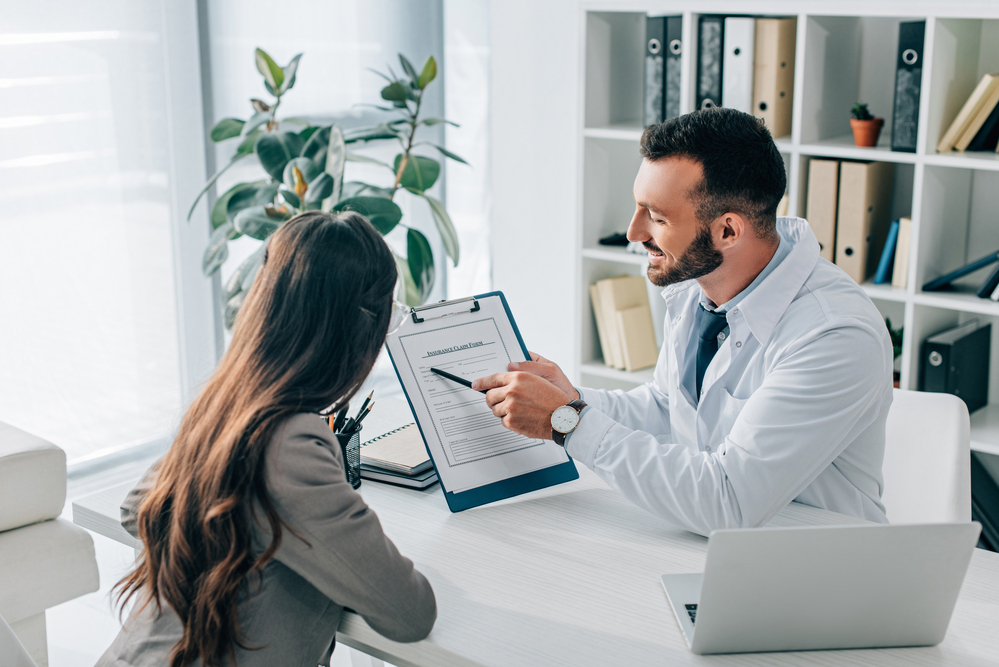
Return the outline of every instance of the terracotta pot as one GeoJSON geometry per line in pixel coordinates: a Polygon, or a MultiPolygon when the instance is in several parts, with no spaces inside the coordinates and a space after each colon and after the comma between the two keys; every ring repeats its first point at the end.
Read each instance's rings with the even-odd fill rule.
{"type": "Polygon", "coordinates": [[[860,120],[851,118],[850,121],[854,136],[855,144],[860,147],[872,147],[876,146],[884,122],[883,118],[878,117],[870,120],[860,120]]]}

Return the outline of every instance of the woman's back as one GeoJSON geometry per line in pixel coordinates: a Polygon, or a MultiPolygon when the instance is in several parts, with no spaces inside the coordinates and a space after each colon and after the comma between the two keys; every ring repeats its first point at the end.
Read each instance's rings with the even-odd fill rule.
{"type": "MultiPolygon", "coordinates": [[[[302,413],[289,418],[276,428],[266,453],[266,483],[274,508],[286,525],[278,551],[259,574],[249,574],[238,605],[240,627],[246,648],[236,647],[236,662],[240,667],[327,664],[343,606],[355,610],[377,631],[395,641],[416,641],[428,635],[436,617],[435,599],[429,583],[384,535],[378,519],[346,481],[340,449],[324,421],[316,415],[302,413]]],[[[160,614],[153,603],[131,614],[117,638],[98,663],[98,667],[164,665],[183,633],[180,619],[165,602],[160,614]]],[[[144,495],[156,482],[155,465],[127,498],[122,508],[123,526],[136,535],[136,513],[144,495]]],[[[266,521],[254,521],[254,553],[263,553],[272,540],[266,521]]],[[[139,598],[135,610],[145,602],[139,598]]]]}

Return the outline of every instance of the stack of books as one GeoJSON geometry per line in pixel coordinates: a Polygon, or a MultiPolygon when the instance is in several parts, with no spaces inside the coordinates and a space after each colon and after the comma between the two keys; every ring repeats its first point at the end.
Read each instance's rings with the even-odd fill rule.
{"type": "Polygon", "coordinates": [[[361,478],[419,489],[424,489],[436,483],[438,478],[417,425],[407,404],[403,401],[389,398],[378,401],[378,411],[372,411],[371,417],[366,420],[362,438],[366,438],[360,447],[361,478]]]}
{"type": "Polygon", "coordinates": [[[894,174],[894,164],[885,162],[853,162],[823,159],[811,159],[809,163],[806,216],[820,244],[820,256],[838,265],[859,284],[877,274],[876,282],[892,281],[895,286],[904,287],[908,270],[909,236],[912,222],[899,222],[892,248],[895,270],[888,274],[887,268],[879,272],[879,261],[886,246],[890,228],[890,208],[894,174]]]}
{"type": "Polygon", "coordinates": [[[631,371],[655,365],[658,355],[645,277],[625,275],[600,281],[590,286],[591,299],[604,361],[608,366],[631,371]]]}
{"type": "Polygon", "coordinates": [[[937,150],[943,152],[954,150],[963,151],[992,151],[999,152],[999,73],[985,74],[938,143],[937,150]]]}

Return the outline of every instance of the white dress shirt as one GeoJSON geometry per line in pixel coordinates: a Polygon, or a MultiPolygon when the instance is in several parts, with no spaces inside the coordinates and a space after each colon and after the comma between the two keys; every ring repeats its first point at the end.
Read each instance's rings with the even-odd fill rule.
{"type": "Polygon", "coordinates": [[[703,292],[694,280],[665,287],[662,294],[666,304],[664,339],[652,381],[629,392],[580,389],[588,405],[566,446],[569,453],[638,505],[680,527],[705,535],[717,528],[760,526],[792,501],[887,524],[886,510],[881,502],[886,417],[892,400],[893,349],[883,318],[862,289],[839,268],[819,256],[819,245],[807,222],[799,218],[777,218],[778,231],[792,248],[769,275],[727,313],[730,332],[705,372],[700,400],[696,405],[680,390],[680,372],[688,355],[697,354],[689,333],[703,292]]]}

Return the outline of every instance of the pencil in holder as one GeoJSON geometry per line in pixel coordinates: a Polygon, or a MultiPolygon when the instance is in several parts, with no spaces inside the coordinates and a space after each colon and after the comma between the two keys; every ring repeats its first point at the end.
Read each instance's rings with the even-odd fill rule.
{"type": "Polygon", "coordinates": [[[349,432],[335,433],[341,449],[346,477],[351,486],[356,489],[361,485],[360,468],[360,435],[361,427],[358,426],[355,430],[349,432]]]}

